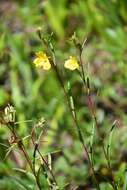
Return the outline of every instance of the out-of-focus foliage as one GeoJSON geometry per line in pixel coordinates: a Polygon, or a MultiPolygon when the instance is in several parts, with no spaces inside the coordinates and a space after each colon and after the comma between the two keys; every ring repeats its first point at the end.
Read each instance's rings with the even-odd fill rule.
{"type": "MultiPolygon", "coordinates": [[[[85,162],[83,155],[82,148],[78,139],[76,130],[70,115],[69,115],[62,90],[53,71],[45,72],[41,70],[37,70],[32,63],[36,51],[45,50],[36,34],[36,29],[42,26],[43,34],[54,33],[54,43],[56,54],[58,64],[66,86],[68,81],[70,81],[76,106],[78,119],[83,132],[84,137],[89,146],[91,139],[91,132],[93,127],[93,123],[88,109],[86,100],[83,94],[83,90],[80,78],[76,72],[73,73],[64,69],[63,65],[65,60],[71,55],[76,55],[76,51],[72,44],[69,43],[69,39],[75,31],[80,40],[82,40],[87,37],[87,42],[83,54],[83,60],[85,64],[85,73],[90,76],[90,81],[93,88],[93,96],[97,93],[96,101],[97,107],[97,118],[102,127],[102,133],[108,137],[113,121],[117,120],[118,126],[113,130],[111,149],[111,160],[112,166],[115,172],[115,177],[119,183],[119,190],[125,182],[126,177],[127,145],[127,131],[126,127],[127,119],[127,72],[127,0],[49,0],[45,1],[37,0],[18,1],[1,0],[0,3],[0,105],[1,111],[9,103],[13,104],[16,108],[17,114],[17,121],[21,121],[17,127],[20,135],[24,136],[28,135],[35,122],[42,117],[44,117],[49,128],[47,134],[43,136],[42,151],[44,155],[52,152],[53,166],[58,183],[62,189],[70,189],[77,186],[82,189],[88,184],[89,187],[90,182],[87,165],[82,164],[85,162]],[[27,120],[32,120],[32,122],[22,122],[27,120]],[[65,187],[69,182],[70,186],[65,187]]],[[[0,145],[0,190],[29,189],[35,189],[33,177],[28,173],[24,173],[16,171],[12,168],[20,167],[12,156],[3,162],[6,152],[6,147],[0,145]]],[[[101,190],[108,190],[112,189],[105,179],[110,174],[105,169],[105,161],[104,156],[99,146],[98,140],[95,136],[94,143],[95,151],[94,162],[96,170],[100,173],[101,190]]],[[[0,127],[0,142],[8,144],[7,140],[9,136],[8,132],[5,127],[0,127]]],[[[32,156],[32,152],[29,143],[25,144],[32,156]]],[[[43,188],[47,189],[46,181],[43,188]]],[[[23,162],[21,166],[25,167],[23,162]]],[[[18,161],[21,162],[20,156],[18,161]]]]}

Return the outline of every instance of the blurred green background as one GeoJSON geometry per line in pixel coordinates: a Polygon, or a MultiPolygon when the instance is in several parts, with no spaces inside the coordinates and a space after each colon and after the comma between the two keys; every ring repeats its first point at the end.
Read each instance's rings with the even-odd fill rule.
{"type": "MultiPolygon", "coordinates": [[[[68,81],[70,81],[77,111],[78,119],[83,132],[84,138],[89,146],[93,124],[87,105],[86,97],[84,96],[82,82],[76,72],[71,72],[64,69],[63,65],[65,60],[71,55],[76,55],[76,49],[68,41],[75,31],[81,41],[87,36],[87,42],[83,54],[83,60],[86,64],[85,69],[85,73],[90,76],[90,80],[93,92],[93,97],[98,94],[96,98],[97,110],[97,118],[102,127],[101,130],[107,138],[113,122],[117,119],[117,126],[113,132],[111,152],[111,160],[115,173],[115,177],[118,182],[119,189],[122,189],[126,177],[127,145],[127,131],[126,127],[127,119],[127,111],[127,0],[49,0],[45,1],[35,0],[20,1],[2,0],[0,2],[0,105],[1,111],[9,103],[15,106],[17,113],[17,121],[33,120],[31,123],[21,122],[17,127],[20,134],[23,137],[29,134],[35,122],[42,117],[46,119],[46,124],[49,129],[42,139],[45,141],[42,145],[41,150],[44,155],[52,152],[53,167],[58,183],[62,189],[92,189],[88,167],[84,158],[82,148],[78,139],[76,130],[70,115],[68,112],[63,93],[55,76],[52,70],[47,72],[36,69],[32,63],[35,53],[40,50],[45,50],[40,42],[36,33],[36,28],[41,27],[44,34],[54,33],[54,44],[56,51],[57,62],[66,87],[68,81]],[[68,187],[63,187],[68,183],[68,187]]],[[[34,181],[29,173],[23,173],[13,169],[24,165],[18,155],[20,164],[17,164],[12,155],[3,162],[6,152],[6,147],[0,146],[0,190],[5,190],[24,189],[24,183],[30,189],[35,189],[34,181]]],[[[95,168],[99,173],[100,177],[101,189],[106,190],[112,189],[110,185],[106,182],[108,177],[108,172],[105,168],[105,159],[96,137],[94,139],[95,152],[94,156],[95,168]]],[[[0,127],[0,142],[8,145],[9,134],[5,127],[0,127]]],[[[33,153],[29,143],[25,143],[31,155],[33,153]]],[[[44,189],[47,189],[46,184],[44,189]]]]}

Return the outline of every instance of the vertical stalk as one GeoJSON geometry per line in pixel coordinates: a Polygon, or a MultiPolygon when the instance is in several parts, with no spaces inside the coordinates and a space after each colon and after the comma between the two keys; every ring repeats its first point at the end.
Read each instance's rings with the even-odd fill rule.
{"type": "Polygon", "coordinates": [[[82,57],[82,48],[79,53],[79,60],[81,68],[81,73],[80,75],[82,79],[84,87],[87,89],[87,97],[89,106],[88,106],[91,113],[94,121],[95,123],[96,128],[99,139],[101,141],[101,145],[105,158],[107,162],[107,165],[111,174],[112,178],[112,180],[111,184],[114,189],[115,190],[117,190],[116,182],[115,181],[113,175],[112,169],[110,163],[110,159],[109,161],[108,156],[105,149],[104,144],[100,131],[100,127],[97,120],[96,113],[96,107],[95,103],[92,98],[90,92],[90,88],[89,79],[86,84],[84,70],[83,66],[82,57]]]}
{"type": "Polygon", "coordinates": [[[58,190],[59,190],[59,189],[55,176],[53,172],[49,167],[48,163],[47,162],[42,155],[38,147],[38,143],[34,142],[34,140],[32,136],[31,135],[32,142],[35,147],[34,154],[36,154],[36,150],[37,151],[41,158],[44,163],[49,171],[51,175],[54,182],[52,182],[56,185],[57,189],[58,190]]]}
{"type": "MultiPolygon", "coordinates": [[[[52,55],[52,59],[50,59],[50,61],[53,67],[56,74],[56,76],[61,87],[62,87],[65,97],[65,98],[67,101],[68,108],[71,114],[73,120],[75,124],[78,134],[79,139],[86,153],[90,168],[91,168],[93,176],[97,189],[100,190],[99,184],[95,174],[94,167],[92,163],[90,158],[89,153],[85,144],[83,136],[79,125],[77,119],[76,110],[74,109],[72,110],[70,103],[69,97],[67,91],[66,93],[66,89],[65,89],[63,81],[59,73],[56,62],[55,57],[55,52],[54,47],[51,41],[51,39],[48,41],[45,39],[41,37],[40,38],[40,39],[44,44],[45,45],[47,50],[51,50],[50,51],[52,55]]],[[[85,82],[85,75],[83,74],[84,84],[85,82]]],[[[83,71],[83,65],[82,67],[82,73],[83,71]]]]}
{"type": "Polygon", "coordinates": [[[25,151],[25,147],[21,139],[17,134],[14,128],[14,125],[11,130],[11,128],[10,125],[9,128],[11,131],[14,138],[14,140],[17,144],[19,148],[22,152],[26,160],[29,165],[32,172],[35,178],[35,180],[39,190],[41,190],[41,186],[39,181],[38,181],[36,173],[32,165],[32,163],[28,154],[26,150],[25,151]]]}
{"type": "Polygon", "coordinates": [[[97,190],[100,190],[99,184],[97,179],[96,178],[94,167],[92,163],[90,158],[89,153],[85,144],[84,140],[80,127],[78,123],[77,116],[75,108],[71,109],[73,108],[71,107],[68,93],[67,93],[65,88],[64,85],[63,81],[58,71],[57,66],[55,60],[55,56],[53,51],[53,62],[51,59],[53,67],[56,74],[56,75],[61,87],[62,87],[65,97],[65,98],[67,101],[68,108],[70,111],[71,115],[76,127],[78,134],[79,139],[86,153],[90,168],[91,168],[93,174],[93,178],[97,188],[99,189],[97,190]]]}

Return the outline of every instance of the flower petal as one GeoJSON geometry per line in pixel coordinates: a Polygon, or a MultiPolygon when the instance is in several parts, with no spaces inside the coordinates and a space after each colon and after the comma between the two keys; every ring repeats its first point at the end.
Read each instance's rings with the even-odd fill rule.
{"type": "Polygon", "coordinates": [[[69,59],[65,61],[64,67],[71,70],[79,69],[79,65],[77,60],[74,56],[73,58],[71,55],[69,59]]]}
{"type": "Polygon", "coordinates": [[[37,51],[36,56],[33,62],[34,63],[36,67],[41,68],[43,68],[45,70],[49,70],[51,67],[51,65],[48,58],[46,54],[42,52],[38,52],[37,51]]]}

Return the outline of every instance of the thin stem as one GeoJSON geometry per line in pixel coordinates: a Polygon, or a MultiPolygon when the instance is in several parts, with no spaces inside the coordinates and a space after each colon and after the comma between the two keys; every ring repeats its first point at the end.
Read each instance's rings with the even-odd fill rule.
{"type": "Polygon", "coordinates": [[[84,84],[86,85],[85,76],[83,65],[82,58],[82,51],[80,51],[79,54],[79,58],[81,70],[81,76],[84,84]]]}
{"type": "MultiPolygon", "coordinates": [[[[55,176],[53,172],[49,167],[48,163],[47,162],[42,155],[38,147],[38,143],[35,143],[33,138],[31,135],[32,142],[35,147],[34,154],[35,154],[36,154],[36,150],[37,151],[41,158],[44,163],[49,171],[51,175],[55,185],[57,186],[58,190],[59,190],[59,188],[57,182],[55,178],[55,176]]],[[[34,155],[34,156],[35,156],[35,155],[34,155]]]]}
{"type": "Polygon", "coordinates": [[[105,149],[104,144],[100,131],[100,127],[98,123],[95,110],[96,110],[96,106],[94,101],[93,100],[91,96],[90,90],[90,86],[89,85],[89,90],[87,85],[88,84],[86,84],[84,72],[82,59],[81,54],[82,56],[82,50],[79,54],[80,65],[81,67],[81,72],[80,76],[83,76],[81,77],[85,88],[87,89],[87,96],[89,105],[89,109],[92,115],[93,119],[95,123],[96,128],[98,136],[101,142],[102,149],[105,157],[106,158],[108,167],[112,177],[112,182],[111,184],[114,189],[117,190],[117,188],[113,175],[112,169],[110,163],[110,159],[109,161],[108,156],[105,149]]]}
{"type": "MultiPolygon", "coordinates": [[[[91,168],[94,178],[95,183],[98,189],[99,190],[100,190],[99,184],[96,178],[95,172],[94,170],[94,166],[93,166],[90,158],[89,153],[85,144],[83,136],[80,128],[78,124],[76,113],[76,112],[75,108],[73,111],[71,107],[69,98],[68,93],[67,93],[65,88],[64,85],[63,81],[59,73],[56,62],[55,57],[55,52],[53,44],[50,41],[50,44],[46,42],[42,37],[41,40],[44,44],[46,46],[47,50],[50,49],[51,54],[52,52],[52,58],[54,58],[50,60],[56,74],[58,81],[59,82],[61,87],[62,87],[65,97],[66,101],[67,99],[67,104],[71,114],[73,120],[76,126],[79,138],[80,141],[86,153],[90,168],[91,168]]],[[[83,68],[82,66],[83,78],[85,84],[85,77],[83,69],[83,68]]]]}
{"type": "MultiPolygon", "coordinates": [[[[56,74],[58,80],[63,90],[65,97],[67,101],[67,104],[71,114],[73,120],[77,129],[78,134],[79,138],[80,141],[86,153],[88,161],[92,171],[94,178],[94,180],[98,189],[100,189],[98,182],[96,178],[96,177],[93,164],[92,163],[90,158],[89,153],[85,144],[84,140],[80,127],[78,123],[77,116],[75,108],[73,110],[71,107],[68,93],[67,93],[65,88],[64,85],[63,81],[58,71],[57,66],[55,60],[55,56],[53,51],[53,60],[52,64],[56,74]]],[[[85,83],[85,80],[84,81],[85,83]]]]}
{"type": "Polygon", "coordinates": [[[12,129],[10,129],[11,127],[9,125],[9,129],[11,130],[12,133],[15,141],[17,144],[19,148],[22,152],[23,153],[25,158],[26,158],[27,163],[28,163],[33,174],[35,178],[36,182],[37,185],[39,190],[41,190],[41,186],[39,181],[38,181],[36,173],[34,169],[33,168],[32,163],[28,154],[26,150],[25,151],[25,147],[21,139],[17,133],[16,132],[14,127],[14,125],[12,129]]]}

